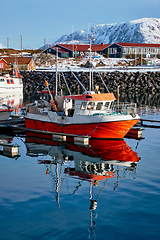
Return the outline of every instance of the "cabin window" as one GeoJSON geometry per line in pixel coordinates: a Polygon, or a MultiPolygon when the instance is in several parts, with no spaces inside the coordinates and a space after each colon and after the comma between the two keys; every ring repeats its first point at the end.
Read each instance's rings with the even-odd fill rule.
{"type": "Polygon", "coordinates": [[[104,106],[104,110],[108,110],[110,102],[106,102],[104,106]]]}
{"type": "Polygon", "coordinates": [[[86,108],[86,102],[82,102],[81,106],[81,110],[85,110],[86,108]]]}
{"type": "Polygon", "coordinates": [[[10,79],[10,83],[13,84],[14,84],[14,80],[12,79],[10,79]]]}
{"type": "Polygon", "coordinates": [[[112,101],[110,105],[110,109],[113,109],[114,107],[114,102],[112,101]]]}
{"type": "Polygon", "coordinates": [[[7,80],[7,84],[10,84],[10,80],[8,78],[7,80]]]}
{"type": "Polygon", "coordinates": [[[96,110],[101,110],[102,106],[103,106],[103,102],[98,102],[96,108],[96,110]]]}
{"type": "Polygon", "coordinates": [[[89,102],[87,108],[87,110],[93,110],[95,105],[95,103],[93,102],[89,102]]]}

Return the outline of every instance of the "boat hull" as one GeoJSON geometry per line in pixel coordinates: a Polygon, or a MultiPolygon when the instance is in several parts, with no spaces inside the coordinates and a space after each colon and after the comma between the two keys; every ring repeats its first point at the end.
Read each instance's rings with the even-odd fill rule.
{"type": "Polygon", "coordinates": [[[111,139],[123,139],[127,133],[139,120],[139,119],[128,120],[122,121],[123,120],[118,121],[100,122],[95,123],[69,124],[61,124],[50,122],[46,122],[33,119],[27,119],[26,117],[25,122],[26,128],[30,128],[31,129],[49,132],[64,133],[64,134],[81,135],[88,136],[92,138],[111,139]]]}

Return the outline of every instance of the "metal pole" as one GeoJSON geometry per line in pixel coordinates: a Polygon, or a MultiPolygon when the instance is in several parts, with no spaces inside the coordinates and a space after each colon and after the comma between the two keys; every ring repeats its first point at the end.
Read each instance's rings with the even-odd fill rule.
{"type": "Polygon", "coordinates": [[[22,50],[22,34],[21,36],[21,52],[22,50]]]}
{"type": "Polygon", "coordinates": [[[44,39],[44,51],[46,48],[46,39],[44,39]]]}
{"type": "Polygon", "coordinates": [[[90,93],[91,91],[91,35],[90,37],[90,60],[89,65],[90,77],[89,88],[90,93]]]}
{"type": "Polygon", "coordinates": [[[9,50],[9,38],[7,38],[7,47],[9,50]]]}
{"type": "Polygon", "coordinates": [[[57,87],[58,73],[58,48],[57,46],[56,57],[56,85],[55,94],[57,97],[57,87]]]}

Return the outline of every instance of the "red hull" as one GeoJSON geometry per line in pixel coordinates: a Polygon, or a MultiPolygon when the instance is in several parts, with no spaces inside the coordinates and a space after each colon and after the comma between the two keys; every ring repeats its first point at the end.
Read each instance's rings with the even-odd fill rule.
{"type": "Polygon", "coordinates": [[[28,128],[36,130],[47,131],[59,133],[64,133],[68,134],[81,135],[89,136],[93,138],[97,138],[116,139],[123,139],[126,134],[139,120],[117,121],[113,122],[88,124],[75,124],[59,125],[55,123],[45,122],[39,121],[37,120],[25,119],[26,128],[28,128]]]}

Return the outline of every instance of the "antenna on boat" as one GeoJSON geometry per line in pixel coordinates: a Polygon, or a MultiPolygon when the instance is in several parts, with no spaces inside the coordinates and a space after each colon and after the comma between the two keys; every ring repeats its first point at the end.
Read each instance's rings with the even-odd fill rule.
{"type": "Polygon", "coordinates": [[[55,92],[55,96],[57,96],[57,88],[58,74],[58,46],[56,49],[56,83],[55,92]]]}
{"type": "Polygon", "coordinates": [[[73,58],[74,56],[74,38],[73,25],[72,26],[72,42],[73,54],[73,58]]]}
{"type": "Polygon", "coordinates": [[[87,35],[87,40],[91,41],[90,42],[90,49],[89,47],[90,53],[89,68],[90,72],[89,70],[90,74],[90,78],[88,79],[90,79],[89,84],[89,92],[93,91],[93,77],[91,73],[91,66],[92,68],[91,59],[91,55],[92,49],[91,51],[92,41],[95,41],[95,22],[94,24],[94,38],[91,34],[88,39],[88,32],[87,35]]]}

